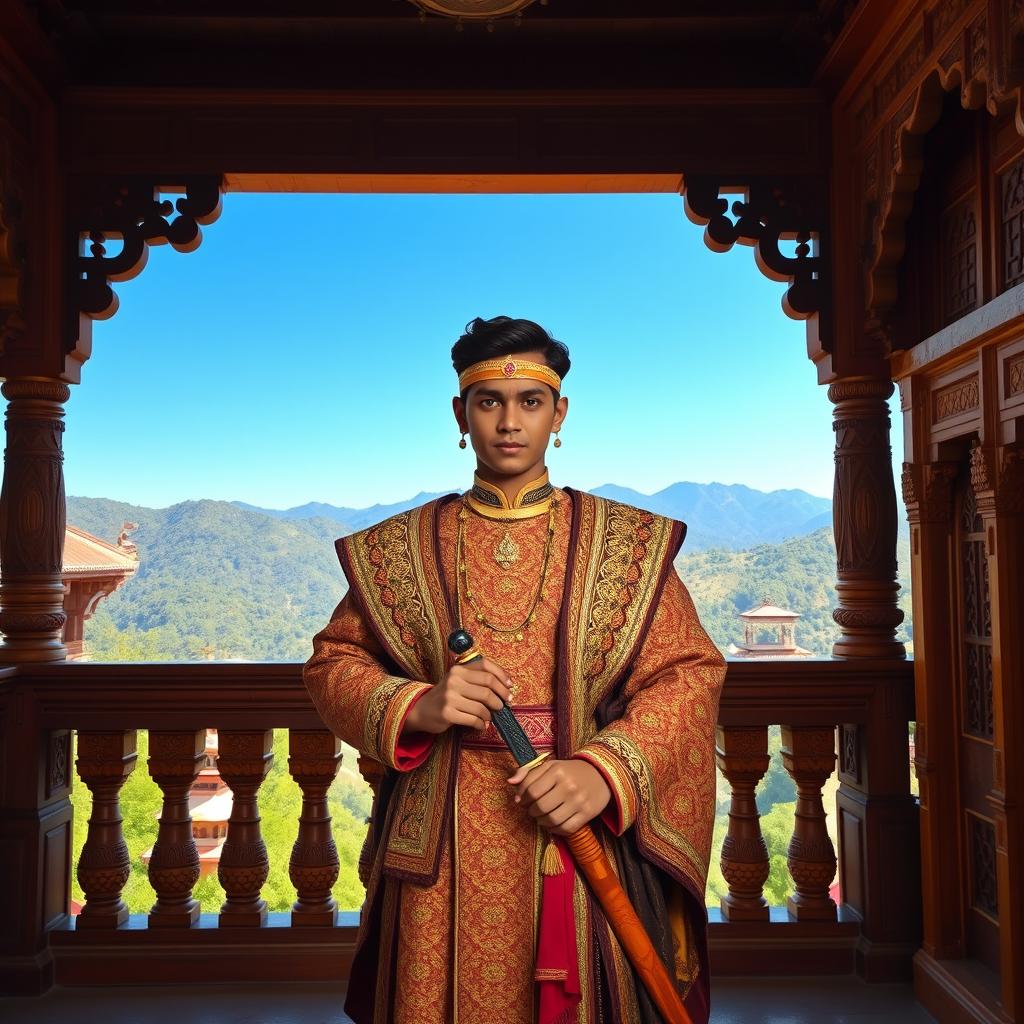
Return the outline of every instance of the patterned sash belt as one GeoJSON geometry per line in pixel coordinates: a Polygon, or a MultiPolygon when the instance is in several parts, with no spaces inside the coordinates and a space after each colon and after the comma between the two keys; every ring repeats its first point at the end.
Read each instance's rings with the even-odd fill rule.
{"type": "MultiPolygon", "coordinates": [[[[522,725],[527,736],[536,750],[552,749],[555,745],[555,715],[553,705],[510,705],[511,710],[522,725]]],[[[484,749],[507,750],[507,746],[490,722],[482,732],[467,728],[462,741],[462,749],[484,749]]]]}

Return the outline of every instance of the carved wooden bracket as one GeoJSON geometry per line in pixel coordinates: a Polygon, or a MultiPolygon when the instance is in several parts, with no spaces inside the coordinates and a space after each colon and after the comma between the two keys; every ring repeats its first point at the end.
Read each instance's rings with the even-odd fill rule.
{"type": "Polygon", "coordinates": [[[920,32],[913,38],[883,81],[874,107],[890,101],[912,76],[918,79],[917,87],[884,123],[864,155],[863,182],[867,313],[880,317],[897,302],[899,267],[905,251],[905,227],[922,174],[925,138],[940,116],[945,95],[959,89],[961,106],[972,111],[983,107],[994,115],[1012,108],[1018,133],[1024,134],[1024,87],[1022,41],[1024,37],[1024,4],[994,4],[964,25],[940,49],[940,42],[968,4],[940,4],[925,15],[920,32]],[[935,49],[931,53],[924,40],[934,40],[935,49]]]}
{"type": "Polygon", "coordinates": [[[736,242],[754,247],[757,266],[769,279],[790,284],[782,300],[783,309],[792,319],[806,319],[815,314],[822,314],[821,337],[828,338],[829,283],[825,238],[827,231],[827,206],[825,185],[817,179],[767,180],[752,178],[739,187],[733,187],[716,177],[696,175],[686,176],[683,194],[685,215],[694,223],[705,227],[704,241],[715,252],[727,252],[736,242]],[[785,240],[796,242],[792,255],[784,253],[779,243],[785,240]],[[742,199],[730,199],[733,193],[742,193],[742,199]]]}
{"type": "Polygon", "coordinates": [[[118,310],[118,300],[109,282],[129,280],[139,274],[146,265],[149,245],[170,244],[179,252],[192,252],[202,241],[201,225],[212,223],[220,216],[223,185],[221,176],[205,175],[159,183],[150,178],[126,180],[114,190],[110,190],[108,178],[83,184],[74,203],[77,243],[81,248],[76,262],[77,310],[91,320],[108,319],[118,310]],[[107,254],[110,239],[121,239],[121,250],[107,254]],[[167,195],[184,193],[173,202],[167,195]]]}

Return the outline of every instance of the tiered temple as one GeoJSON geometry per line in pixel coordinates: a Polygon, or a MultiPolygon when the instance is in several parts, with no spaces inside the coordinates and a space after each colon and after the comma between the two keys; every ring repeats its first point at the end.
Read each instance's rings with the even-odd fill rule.
{"type": "MultiPolygon", "coordinates": [[[[91,386],[89,360],[106,358],[97,321],[116,314],[120,284],[143,270],[150,245],[169,244],[186,260],[236,191],[551,192],[670,191],[716,253],[740,243],[780,288],[782,313],[806,321],[807,387],[826,386],[834,409],[837,639],[830,658],[731,661],[718,720],[717,757],[733,803],[721,863],[729,889],[710,924],[713,970],[725,973],[856,973],[869,980],[912,979],[917,997],[942,1021],[1014,1022],[1024,1017],[1024,743],[1024,632],[1019,627],[1024,598],[1024,5],[1017,0],[720,0],[716,4],[629,0],[551,0],[485,25],[468,16],[493,5],[382,0],[322,3],[165,0],[159,7],[84,0],[0,4],[0,360],[7,432],[0,509],[0,651],[0,986],[31,1000],[54,985],[126,984],[122,1019],[137,1017],[140,984],[329,978],[348,972],[354,929],[329,895],[338,868],[325,794],[340,765],[340,745],[315,716],[296,665],[190,664],[114,665],[68,660],[62,555],[65,532],[62,435],[71,388],[91,386]],[[291,913],[272,919],[259,893],[269,869],[256,805],[276,729],[288,729],[289,770],[303,793],[289,869],[298,896],[291,913]],[[217,873],[227,895],[219,915],[201,917],[191,892],[201,872],[188,795],[205,762],[207,726],[218,729],[218,767],[234,798],[217,873]],[[797,817],[787,860],[795,892],[783,911],[765,905],[768,860],[753,793],[768,764],[768,726],[781,725],[783,761],[797,788],[797,817]],[[164,800],[149,875],[157,897],[149,913],[131,920],[121,896],[129,868],[117,793],[131,771],[148,771],[164,800]],[[910,523],[915,659],[897,641],[896,508],[887,405],[898,384],[905,439],[901,485],[910,523]],[[70,916],[72,734],[79,775],[94,799],[78,876],[87,897],[81,915],[70,916]],[[826,831],[821,790],[837,774],[838,843],[826,831]],[[910,792],[906,733],[914,720],[919,800],[910,792]],[[136,730],[149,729],[149,762],[136,765],[136,730]],[[838,860],[842,905],[828,897],[838,860]]],[[[717,338],[706,337],[649,372],[684,375],[690,359],[718,360],[733,377],[726,417],[753,382],[717,338]]],[[[712,419],[694,437],[646,439],[684,471],[687,447],[715,434],[712,419]]],[[[173,295],[153,315],[191,329],[189,295],[173,295]]],[[[315,354],[293,338],[277,354],[317,372],[315,354]]],[[[301,299],[306,269],[301,258],[276,262],[301,299]]],[[[166,373],[193,372],[168,344],[166,373]]],[[[246,433],[211,410],[210,429],[246,433]]],[[[724,320],[744,301],[739,293],[718,309],[724,320]]],[[[431,268],[435,289],[461,287],[431,268]]],[[[272,225],[258,224],[273,260],[272,225]]]]}

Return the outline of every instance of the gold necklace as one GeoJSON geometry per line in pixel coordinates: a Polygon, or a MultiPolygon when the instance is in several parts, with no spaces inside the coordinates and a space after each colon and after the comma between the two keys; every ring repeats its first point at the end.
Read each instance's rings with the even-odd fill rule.
{"type": "Polygon", "coordinates": [[[548,511],[548,521],[541,575],[535,595],[526,616],[518,626],[510,627],[499,626],[489,621],[477,604],[468,577],[468,569],[465,554],[465,523],[468,516],[467,502],[463,501],[463,506],[460,510],[457,535],[456,553],[457,571],[456,577],[457,591],[457,601],[461,608],[463,596],[473,610],[476,620],[496,634],[522,642],[525,629],[535,620],[537,604],[543,600],[543,591],[549,565],[554,533],[554,518],[557,501],[552,501],[548,511]]]}

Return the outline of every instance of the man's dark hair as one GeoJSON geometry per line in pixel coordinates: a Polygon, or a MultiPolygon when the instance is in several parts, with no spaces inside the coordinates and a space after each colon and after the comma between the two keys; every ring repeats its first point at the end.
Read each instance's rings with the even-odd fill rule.
{"type": "Polygon", "coordinates": [[[505,316],[497,316],[490,319],[476,318],[467,324],[466,331],[457,341],[451,351],[452,362],[457,373],[482,360],[521,353],[537,351],[542,353],[546,364],[564,379],[570,368],[569,352],[567,346],[554,338],[540,325],[528,319],[516,319],[505,316]]]}

